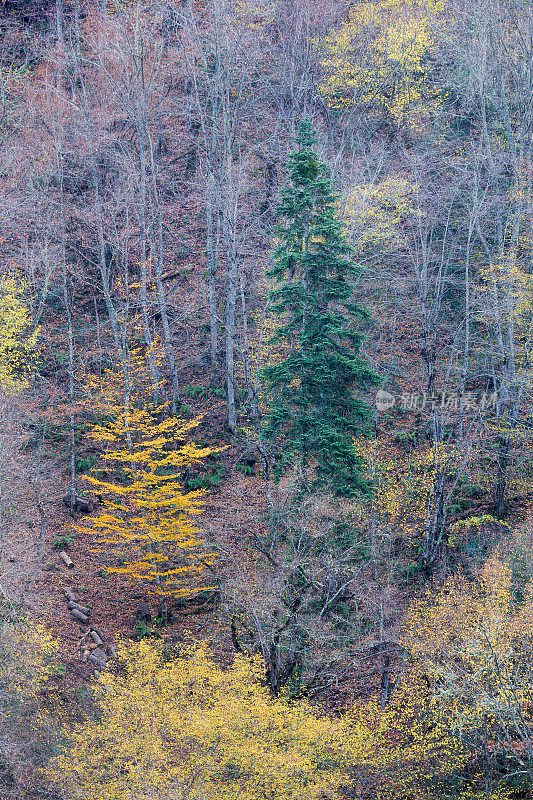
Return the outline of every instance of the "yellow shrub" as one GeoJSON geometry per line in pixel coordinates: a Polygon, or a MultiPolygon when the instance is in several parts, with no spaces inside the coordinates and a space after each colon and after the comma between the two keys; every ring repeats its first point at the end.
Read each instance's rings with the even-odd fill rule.
{"type": "Polygon", "coordinates": [[[116,676],[106,673],[100,677],[96,689],[100,712],[97,719],[79,726],[72,734],[69,745],[52,763],[50,776],[70,800],[168,799],[179,800],[260,800],[295,800],[333,797],[343,778],[340,724],[319,716],[304,702],[289,704],[280,699],[272,699],[260,682],[261,665],[238,656],[230,670],[220,670],[201,647],[192,647],[173,660],[167,662],[161,649],[143,642],[119,650],[125,665],[125,675],[116,676]]]}

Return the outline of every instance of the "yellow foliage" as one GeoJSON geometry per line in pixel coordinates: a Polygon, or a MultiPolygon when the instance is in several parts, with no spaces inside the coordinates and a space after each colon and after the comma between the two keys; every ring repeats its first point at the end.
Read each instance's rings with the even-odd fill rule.
{"type": "Polygon", "coordinates": [[[486,299],[489,310],[488,319],[494,323],[496,315],[499,324],[515,324],[519,332],[530,328],[533,308],[532,293],[533,285],[531,277],[528,271],[529,265],[527,259],[518,259],[516,250],[509,250],[503,254],[501,258],[487,266],[481,267],[478,271],[479,281],[477,289],[482,299],[486,299]]]}
{"type": "Polygon", "coordinates": [[[123,369],[108,369],[101,375],[90,373],[77,375],[78,380],[83,386],[86,401],[81,401],[89,415],[95,413],[112,417],[119,405],[126,409],[131,406],[142,406],[150,396],[154,390],[153,380],[148,367],[148,361],[150,356],[160,370],[162,359],[160,344],[156,338],[151,348],[142,349],[138,346],[130,346],[127,352],[126,365],[127,381],[123,369]],[[127,396],[130,402],[125,402],[127,396]]]}
{"type": "Polygon", "coordinates": [[[53,762],[49,775],[70,800],[124,800],[128,798],[157,800],[262,800],[273,797],[277,800],[325,799],[336,796],[336,790],[347,777],[343,770],[342,724],[317,715],[305,702],[289,704],[280,699],[272,699],[260,682],[263,665],[238,656],[232,667],[224,671],[215,665],[202,647],[192,646],[169,662],[160,649],[144,642],[122,649],[119,654],[125,665],[124,675],[102,674],[96,685],[99,714],[96,720],[81,725],[72,733],[68,747],[53,762]]]}
{"type": "Polygon", "coordinates": [[[509,524],[488,514],[483,514],[480,516],[473,516],[463,520],[459,520],[450,527],[450,533],[448,537],[448,546],[453,547],[465,540],[471,535],[472,531],[478,535],[484,527],[492,527],[496,526],[499,529],[510,528],[509,524]]]}
{"type": "Polygon", "coordinates": [[[16,698],[23,700],[35,695],[41,685],[49,676],[53,670],[52,657],[56,649],[56,644],[52,637],[47,633],[43,625],[28,619],[14,621],[0,622],[0,678],[2,690],[2,706],[6,703],[7,693],[12,701],[16,698]]]}
{"type": "Polygon", "coordinates": [[[106,471],[114,474],[114,480],[104,480],[94,474],[87,476],[87,481],[103,499],[103,509],[99,515],[78,526],[79,531],[99,534],[102,542],[114,546],[114,551],[127,559],[124,566],[112,568],[108,571],[124,575],[130,580],[148,581],[156,593],[183,597],[198,589],[212,588],[202,582],[206,566],[213,564],[214,554],[204,552],[204,543],[193,520],[202,510],[202,491],[184,492],[180,473],[183,469],[215,452],[213,448],[198,448],[188,440],[189,432],[200,423],[198,418],[188,422],[171,417],[158,423],[155,418],[161,410],[147,408],[124,410],[119,406],[110,421],[93,427],[88,437],[104,445],[103,459],[106,471]]]}
{"type": "MultiPolygon", "coordinates": [[[[450,797],[447,788],[467,765],[469,753],[456,739],[450,725],[451,711],[445,705],[434,702],[428,689],[416,674],[412,674],[397,688],[385,710],[374,701],[356,706],[346,717],[346,747],[354,767],[356,786],[361,789],[370,784],[374,790],[373,796],[382,800],[400,800],[407,797],[419,800],[439,800],[450,797]]],[[[474,791],[462,796],[474,799],[478,794],[474,791]]]]}
{"type": "Polygon", "coordinates": [[[494,555],[485,565],[475,582],[469,582],[463,577],[451,577],[438,593],[414,604],[404,624],[401,640],[409,651],[418,671],[431,689],[432,702],[447,709],[450,730],[459,744],[474,753],[490,752],[493,758],[507,759],[509,763],[525,766],[532,757],[530,738],[533,723],[531,697],[533,642],[531,634],[533,619],[533,598],[530,590],[526,591],[524,603],[516,603],[511,569],[494,555]]]}
{"type": "Polygon", "coordinates": [[[373,510],[380,525],[399,526],[407,541],[415,544],[422,536],[436,473],[444,471],[453,472],[463,456],[454,447],[443,444],[423,450],[413,451],[399,460],[390,456],[380,440],[362,440],[354,441],[358,453],[368,466],[366,478],[373,482],[373,510]]]}
{"type": "Polygon", "coordinates": [[[401,224],[404,219],[418,213],[415,208],[416,187],[403,178],[390,177],[376,184],[366,184],[354,186],[349,190],[344,205],[344,215],[348,237],[353,247],[359,254],[368,245],[398,249],[405,245],[404,236],[401,229],[401,224]]]}
{"type": "Polygon", "coordinates": [[[326,37],[324,44],[325,54],[321,63],[325,74],[320,89],[333,108],[348,109],[361,103],[383,109],[396,120],[414,124],[415,115],[428,115],[439,108],[439,97],[431,82],[428,61],[435,44],[432,27],[443,6],[440,0],[413,0],[401,4],[396,0],[376,0],[352,6],[347,19],[326,37]]]}
{"type": "MultiPolygon", "coordinates": [[[[78,530],[91,535],[97,534],[103,544],[112,545],[113,553],[123,558],[124,564],[108,570],[123,575],[130,581],[147,581],[156,593],[184,597],[197,590],[212,588],[204,580],[205,569],[213,564],[214,555],[207,552],[194,519],[202,510],[202,491],[185,492],[181,475],[186,468],[219,450],[211,448],[199,448],[189,441],[190,433],[200,423],[200,417],[188,422],[172,417],[164,419],[164,407],[153,408],[147,400],[154,388],[147,362],[150,354],[135,346],[129,348],[126,365],[116,370],[106,370],[102,376],[85,375],[86,411],[99,415],[101,422],[93,426],[86,437],[102,446],[102,464],[98,465],[85,479],[102,499],[102,512],[78,526],[78,530]]],[[[157,341],[151,355],[159,362],[157,341]]]]}
{"type": "Polygon", "coordinates": [[[40,692],[48,677],[57,671],[54,661],[56,644],[41,625],[29,619],[15,616],[14,607],[0,606],[0,795],[5,798],[30,794],[41,795],[36,784],[40,784],[36,771],[47,757],[54,724],[40,702],[40,692]],[[6,619],[2,620],[3,611],[7,611],[6,619]]]}
{"type": "Polygon", "coordinates": [[[482,781],[471,766],[471,751],[461,739],[454,705],[435,695],[424,677],[421,661],[410,671],[384,711],[374,701],[362,703],[336,722],[320,716],[303,702],[287,704],[283,699],[272,699],[260,683],[262,664],[238,656],[232,668],[224,672],[214,665],[203,648],[192,647],[170,661],[162,656],[161,648],[142,642],[119,651],[126,670],[120,677],[105,672],[97,681],[96,692],[99,709],[98,719],[81,725],[71,733],[68,745],[52,764],[49,775],[70,800],[113,800],[172,797],[178,800],[243,800],[325,798],[337,796],[336,790],[353,782],[358,789],[372,785],[375,799],[386,800],[415,797],[419,800],[435,800],[447,797],[468,800],[504,800],[512,795],[500,786],[485,794],[482,781]]]}
{"type": "Polygon", "coordinates": [[[40,329],[30,332],[31,319],[28,307],[24,299],[25,284],[11,277],[5,276],[0,279],[0,388],[4,391],[9,393],[21,391],[28,385],[28,377],[36,358],[36,348],[40,329]]]}
{"type": "Polygon", "coordinates": [[[361,793],[371,787],[370,796],[384,800],[442,800],[508,800],[516,796],[512,785],[505,782],[505,771],[526,774],[531,753],[529,744],[531,725],[531,674],[533,603],[530,592],[521,606],[514,601],[511,570],[494,556],[485,565],[476,582],[456,577],[449,579],[441,589],[416,602],[405,617],[400,630],[399,642],[404,648],[405,658],[389,703],[383,709],[375,701],[359,703],[346,715],[344,737],[347,758],[353,765],[354,782],[361,793]]]}

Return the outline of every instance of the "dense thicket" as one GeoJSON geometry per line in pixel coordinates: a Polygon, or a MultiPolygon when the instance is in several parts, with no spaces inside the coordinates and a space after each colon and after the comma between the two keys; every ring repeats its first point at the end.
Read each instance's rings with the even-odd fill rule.
{"type": "MultiPolygon", "coordinates": [[[[33,458],[27,481],[42,512],[40,481],[51,453],[71,517],[84,508],[92,515],[45,543],[44,522],[35,551],[88,541],[103,564],[101,579],[123,574],[122,592],[165,601],[156,626],[146,613],[136,635],[153,635],[201,597],[216,631],[213,648],[239,654],[233,671],[225,672],[191,651],[187,664],[172,651],[136,650],[128,672],[101,680],[100,712],[71,736],[80,746],[62,753],[63,774],[54,791],[91,796],[193,796],[195,758],[203,766],[202,791],[218,797],[294,796],[306,790],[368,800],[526,798],[531,791],[533,728],[530,681],[530,581],[533,577],[529,528],[533,231],[533,14],[523,0],[364,0],[353,5],[336,0],[161,0],[8,2],[0,10],[0,232],[3,260],[0,278],[0,363],[1,407],[0,534],[12,527],[14,489],[25,459],[33,458]],[[131,747],[144,748],[143,737],[126,742],[112,779],[106,773],[105,739],[122,741],[129,702],[138,714],[153,713],[154,787],[146,787],[131,747]],[[201,692],[182,709],[141,694],[148,667],[151,687],[226,686],[231,696],[213,698],[211,726],[200,726],[198,710],[210,702],[201,692]],[[280,754],[268,736],[286,737],[287,779],[251,764],[259,753],[280,754]],[[339,749],[328,756],[310,734],[330,728],[321,713],[339,711],[339,749]],[[219,731],[213,721],[231,705],[233,735],[209,762],[219,731]],[[254,697],[274,727],[252,725],[249,698],[254,697]],[[161,718],[175,713],[172,742],[161,732],[161,718]],[[6,435],[14,418],[25,445],[6,435]],[[191,773],[175,758],[180,748],[187,750],[191,773]],[[197,727],[186,737],[180,713],[197,727]],[[111,698],[124,701],[114,720],[111,698]]],[[[30,693],[32,699],[47,676],[38,671],[30,693]]]]}

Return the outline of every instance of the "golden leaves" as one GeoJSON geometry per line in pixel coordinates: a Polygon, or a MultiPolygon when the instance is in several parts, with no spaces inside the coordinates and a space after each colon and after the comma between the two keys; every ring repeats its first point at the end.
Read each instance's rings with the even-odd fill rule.
{"type": "Polygon", "coordinates": [[[439,96],[431,81],[429,59],[435,44],[432,27],[443,5],[433,0],[417,0],[401,5],[395,0],[377,0],[360,4],[351,8],[348,19],[326,37],[324,44],[325,55],[321,63],[325,73],[320,89],[331,106],[340,109],[353,107],[359,104],[365,104],[383,109],[395,119],[416,127],[419,118],[435,112],[439,107],[439,96]]]}
{"type": "Polygon", "coordinates": [[[447,709],[451,729],[455,731],[459,743],[467,748],[477,741],[479,753],[484,747],[512,759],[519,755],[531,724],[531,625],[533,618],[533,605],[529,591],[525,593],[525,601],[517,604],[511,568],[495,556],[491,556],[473,582],[459,575],[448,579],[441,589],[414,604],[403,625],[402,641],[410,653],[416,669],[432,687],[432,703],[447,709]]]}
{"type": "Polygon", "coordinates": [[[39,329],[31,331],[31,318],[28,307],[24,299],[25,285],[13,277],[5,276],[0,279],[0,388],[9,393],[20,391],[26,387],[29,373],[36,360],[36,353],[39,329]]]}
{"type": "Polygon", "coordinates": [[[417,543],[422,535],[426,518],[428,501],[432,491],[437,471],[454,472],[463,455],[453,447],[442,444],[417,451],[413,451],[399,460],[391,455],[380,440],[362,440],[353,442],[358,454],[368,464],[366,478],[372,481],[373,489],[373,510],[381,525],[398,525],[408,542],[417,543]]]}
{"type": "Polygon", "coordinates": [[[204,648],[194,644],[183,648],[178,658],[168,661],[160,647],[140,643],[120,648],[119,656],[125,666],[124,677],[104,673],[98,680],[97,693],[100,710],[98,721],[89,721],[76,729],[67,748],[52,762],[51,776],[73,800],[85,798],[89,792],[93,800],[121,800],[126,797],[145,798],[172,798],[183,800],[263,800],[267,797],[289,800],[329,798],[347,777],[342,749],[342,724],[317,715],[305,702],[287,704],[281,699],[272,699],[261,683],[262,666],[260,662],[237,656],[232,666],[224,671],[215,665],[204,648]]]}
{"type": "MultiPolygon", "coordinates": [[[[93,536],[97,534],[101,543],[111,545],[125,563],[108,569],[131,580],[148,582],[154,592],[179,597],[190,595],[192,591],[214,587],[201,582],[206,568],[214,563],[215,555],[205,550],[205,544],[193,519],[201,513],[203,504],[203,491],[185,492],[182,475],[184,470],[220,450],[215,448],[197,446],[189,440],[190,432],[199,425],[201,417],[188,421],[172,417],[162,418],[165,409],[149,407],[139,396],[134,396],[129,407],[116,400],[120,377],[110,374],[109,388],[102,385],[96,407],[100,406],[106,417],[89,431],[88,437],[103,446],[102,462],[86,479],[93,489],[103,499],[100,515],[87,519],[78,529],[93,536]]],[[[142,374],[142,361],[135,368],[142,374]]]]}
{"type": "Polygon", "coordinates": [[[369,245],[385,248],[403,248],[406,243],[401,227],[405,219],[419,214],[416,204],[417,187],[405,179],[397,177],[389,177],[378,183],[352,186],[349,190],[344,205],[344,217],[348,236],[357,253],[361,252],[369,245]]]}

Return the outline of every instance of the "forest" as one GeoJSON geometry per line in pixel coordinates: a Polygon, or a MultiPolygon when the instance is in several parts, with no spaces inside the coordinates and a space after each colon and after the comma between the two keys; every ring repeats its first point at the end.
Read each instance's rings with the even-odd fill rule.
{"type": "Polygon", "coordinates": [[[533,412],[533,6],[525,0],[1,0],[0,16],[0,800],[526,800],[533,797],[533,412]]]}

